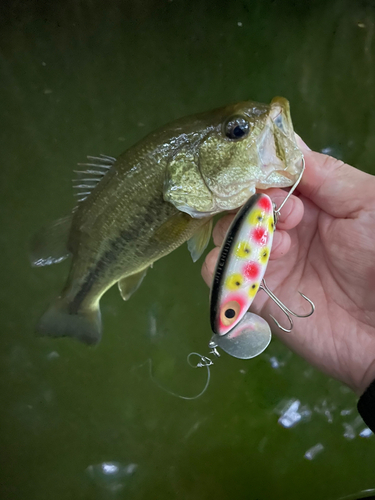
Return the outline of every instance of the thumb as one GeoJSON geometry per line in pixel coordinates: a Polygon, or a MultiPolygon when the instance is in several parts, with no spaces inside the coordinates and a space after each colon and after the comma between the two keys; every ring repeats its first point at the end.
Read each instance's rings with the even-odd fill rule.
{"type": "Polygon", "coordinates": [[[361,210],[368,204],[373,204],[375,189],[375,177],[365,173],[345,163],[330,156],[312,151],[308,147],[296,133],[297,143],[304,155],[305,159],[306,168],[300,183],[298,189],[302,195],[308,198],[320,208],[334,217],[346,217],[356,212],[361,210]]]}

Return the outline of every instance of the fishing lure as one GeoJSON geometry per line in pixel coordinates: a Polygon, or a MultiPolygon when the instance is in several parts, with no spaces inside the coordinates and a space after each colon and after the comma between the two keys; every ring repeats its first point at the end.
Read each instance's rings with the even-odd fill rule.
{"type": "Polygon", "coordinates": [[[304,162],[302,171],[298,179],[278,209],[274,207],[268,195],[264,194],[255,194],[247,201],[237,214],[229,228],[222,246],[214,275],[210,298],[210,318],[213,335],[209,344],[212,354],[220,355],[215,347],[219,347],[232,356],[243,359],[249,359],[258,355],[266,349],[270,342],[272,335],[270,327],[266,321],[253,313],[247,312],[253,301],[259,289],[265,291],[287,316],[290,324],[289,328],[285,328],[271,315],[278,327],[287,332],[291,331],[293,327],[292,316],[303,318],[311,316],[315,309],[313,302],[300,292],[301,296],[311,304],[311,311],[305,315],[299,315],[291,310],[280,301],[268,287],[264,279],[264,275],[267,267],[271,250],[274,232],[280,211],[300,181],[304,168],[304,162]]]}
{"type": "Polygon", "coordinates": [[[219,347],[232,356],[244,359],[249,359],[263,352],[269,344],[272,336],[270,327],[264,319],[253,313],[247,312],[253,301],[261,285],[267,266],[272,245],[275,224],[273,203],[267,194],[254,194],[245,204],[236,215],[226,235],[218,260],[211,289],[210,302],[210,317],[211,327],[214,334],[210,345],[215,355],[219,354],[214,347],[219,347]]]}
{"type": "Polygon", "coordinates": [[[255,194],[249,199],[238,213],[228,231],[224,242],[222,246],[215,273],[211,290],[210,303],[210,317],[212,331],[218,335],[225,335],[241,321],[256,296],[266,270],[272,245],[274,226],[274,218],[272,201],[267,194],[255,194]]]}

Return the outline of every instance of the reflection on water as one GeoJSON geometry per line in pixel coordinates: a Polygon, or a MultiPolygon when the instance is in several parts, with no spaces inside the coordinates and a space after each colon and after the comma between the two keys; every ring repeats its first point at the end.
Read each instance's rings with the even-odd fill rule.
{"type": "Polygon", "coordinates": [[[71,193],[72,170],[88,155],[117,155],[159,125],[178,117],[250,98],[268,103],[275,94],[289,98],[295,127],[310,147],[332,154],[375,174],[375,140],[374,8],[368,3],[342,0],[307,2],[248,0],[238,2],[127,0],[78,2],[71,0],[61,2],[4,0],[0,5],[0,111],[2,130],[0,137],[0,247],[2,254],[0,300],[2,316],[0,343],[0,448],[5,459],[0,470],[0,497],[13,500],[125,498],[139,499],[162,498],[226,499],[231,498],[335,500],[355,492],[374,489],[374,438],[356,414],[356,398],[351,391],[314,370],[274,339],[265,354],[247,363],[224,356],[212,367],[210,385],[202,397],[190,402],[173,397],[153,384],[147,369],[137,369],[148,359],[153,359],[156,379],[176,393],[196,394],[204,382],[205,373],[186,366],[186,354],[195,350],[205,353],[210,332],[208,317],[208,291],[184,247],[156,264],[130,302],[124,303],[114,288],[106,294],[101,305],[106,334],[98,348],[87,348],[69,340],[35,339],[32,328],[49,301],[59,292],[67,271],[66,262],[49,269],[30,269],[27,257],[28,240],[41,226],[69,212],[74,204],[71,193]]]}
{"type": "Polygon", "coordinates": [[[349,422],[343,422],[344,432],[344,434],[343,434],[346,439],[350,440],[354,439],[357,435],[360,435],[360,432],[358,432],[359,427],[363,427],[363,422],[360,416],[357,415],[354,420],[353,420],[349,422]]]}
{"type": "Polygon", "coordinates": [[[51,360],[56,359],[60,357],[59,353],[56,351],[51,351],[51,352],[46,355],[48,356],[46,356],[48,360],[51,360]]]}
{"type": "Polygon", "coordinates": [[[87,466],[86,472],[95,485],[112,493],[117,493],[123,490],[127,485],[131,479],[131,476],[136,472],[138,465],[134,463],[123,465],[118,462],[103,462],[103,463],[87,466]]]}
{"type": "Polygon", "coordinates": [[[283,400],[275,407],[275,413],[279,415],[278,423],[285,428],[291,428],[301,423],[305,423],[317,418],[323,417],[328,424],[332,424],[334,422],[340,425],[333,427],[332,432],[337,432],[342,426],[343,430],[343,437],[350,441],[358,437],[367,438],[373,436],[371,430],[364,426],[363,421],[354,408],[346,409],[340,411],[333,402],[325,399],[319,401],[310,408],[309,404],[302,404],[300,400],[296,399],[290,399],[288,400],[283,400]],[[344,419],[349,416],[352,416],[347,420],[344,419]]]}
{"type": "Polygon", "coordinates": [[[297,423],[310,420],[311,414],[311,410],[306,405],[301,407],[301,402],[298,400],[291,400],[286,403],[286,405],[283,404],[281,409],[276,408],[276,413],[282,413],[278,421],[283,427],[288,428],[294,427],[297,423]]]}
{"type": "MultiPolygon", "coordinates": [[[[328,424],[333,422],[333,415],[335,410],[337,409],[336,406],[332,401],[330,402],[324,399],[320,401],[315,405],[314,406],[314,411],[319,414],[323,416],[327,420],[328,424]]],[[[339,413],[342,415],[342,412],[339,413]]]]}
{"type": "Polygon", "coordinates": [[[318,443],[312,447],[308,450],[306,452],[304,455],[304,458],[311,461],[312,460],[320,453],[324,450],[324,446],[320,443],[318,443]]]}
{"type": "Polygon", "coordinates": [[[365,427],[361,432],[360,430],[359,436],[362,437],[366,438],[371,436],[373,433],[369,428],[365,427]]]}

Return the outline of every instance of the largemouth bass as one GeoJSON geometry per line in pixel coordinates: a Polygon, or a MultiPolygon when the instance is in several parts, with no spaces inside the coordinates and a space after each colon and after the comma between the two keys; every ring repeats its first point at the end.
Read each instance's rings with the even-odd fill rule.
{"type": "Polygon", "coordinates": [[[240,207],[259,188],[292,186],[302,169],[302,154],[296,145],[288,102],[283,98],[276,98],[268,105],[246,101],[208,112],[180,119],[158,129],[133,146],[116,159],[102,155],[99,159],[91,158],[86,171],[81,174],[78,185],[82,190],[82,198],[71,216],[61,220],[39,235],[33,250],[33,265],[45,265],[60,261],[71,254],[72,262],[66,285],[58,298],[42,317],[37,327],[39,334],[55,336],[71,336],[89,344],[97,343],[101,337],[102,329],[99,305],[100,297],[117,282],[122,296],[126,301],[140,284],[150,266],[186,241],[194,261],[198,259],[208,244],[211,233],[213,215],[240,207]],[[66,236],[67,244],[63,247],[56,244],[66,236]]]}

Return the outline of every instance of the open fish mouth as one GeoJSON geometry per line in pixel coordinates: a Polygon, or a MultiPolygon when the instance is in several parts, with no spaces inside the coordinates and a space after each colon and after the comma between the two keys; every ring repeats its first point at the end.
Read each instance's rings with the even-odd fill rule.
{"type": "Polygon", "coordinates": [[[286,187],[292,184],[298,177],[302,168],[302,154],[297,145],[290,113],[289,103],[285,98],[277,97],[271,101],[271,108],[268,122],[258,140],[258,152],[260,164],[265,175],[265,179],[261,181],[262,186],[256,186],[261,188],[264,184],[268,185],[275,182],[277,186],[286,187]]]}
{"type": "Polygon", "coordinates": [[[286,98],[280,97],[275,97],[270,104],[271,109],[270,113],[270,117],[276,126],[287,136],[292,137],[294,133],[293,125],[291,120],[290,107],[289,103],[286,98]]]}

